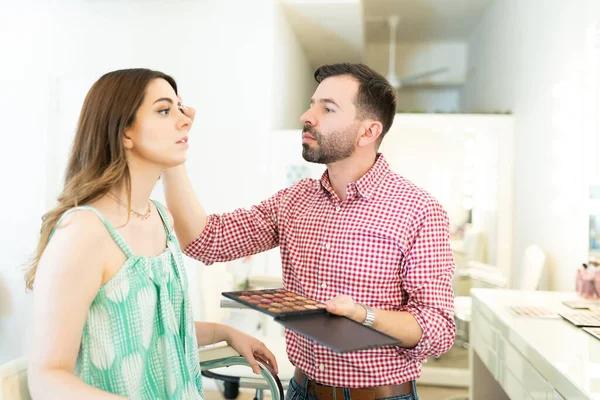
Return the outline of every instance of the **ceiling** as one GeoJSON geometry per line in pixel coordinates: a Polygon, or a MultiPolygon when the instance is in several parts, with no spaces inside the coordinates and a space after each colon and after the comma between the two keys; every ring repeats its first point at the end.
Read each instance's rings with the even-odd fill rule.
{"type": "MultiPolygon", "coordinates": [[[[313,67],[325,64],[339,62],[366,62],[366,58],[375,54],[382,59],[379,71],[387,71],[387,47],[382,48],[389,43],[389,29],[387,21],[388,16],[397,15],[400,19],[397,29],[397,43],[409,49],[409,54],[403,54],[400,47],[396,56],[405,62],[398,72],[402,75],[411,75],[437,68],[441,64],[447,65],[462,57],[462,53],[452,48],[466,43],[487,9],[495,0],[278,0],[284,7],[287,18],[313,67]],[[417,46],[411,46],[419,41],[417,46]]],[[[464,67],[452,67],[454,75],[463,77],[459,79],[450,79],[451,74],[443,74],[438,77],[442,80],[435,84],[462,82],[464,79],[464,67]]],[[[369,62],[375,66],[376,62],[371,58],[369,62]]]]}
{"type": "Polygon", "coordinates": [[[443,41],[466,40],[478,23],[483,12],[494,0],[363,0],[363,8],[365,32],[365,42],[387,42],[389,38],[389,31],[386,18],[391,15],[397,15],[400,19],[397,31],[397,41],[443,41]]]}
{"type": "Polygon", "coordinates": [[[288,21],[291,25],[308,58],[313,66],[337,62],[344,59],[348,62],[358,62],[362,61],[364,49],[363,12],[361,0],[280,0],[284,6],[288,21]]]}

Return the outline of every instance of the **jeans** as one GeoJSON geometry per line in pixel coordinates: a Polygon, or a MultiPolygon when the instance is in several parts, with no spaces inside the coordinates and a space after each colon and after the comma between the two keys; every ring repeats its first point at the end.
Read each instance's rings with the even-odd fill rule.
{"type": "MultiPolygon", "coordinates": [[[[286,400],[317,400],[314,394],[308,393],[307,390],[308,380],[305,379],[305,382],[299,383],[293,378],[292,378],[289,384],[286,396],[286,400]]],[[[408,394],[397,396],[385,398],[385,400],[419,400],[417,393],[415,380],[412,382],[413,388],[413,392],[408,394]]],[[[336,399],[339,400],[351,400],[350,393],[350,389],[344,387],[344,399],[336,399]]]]}

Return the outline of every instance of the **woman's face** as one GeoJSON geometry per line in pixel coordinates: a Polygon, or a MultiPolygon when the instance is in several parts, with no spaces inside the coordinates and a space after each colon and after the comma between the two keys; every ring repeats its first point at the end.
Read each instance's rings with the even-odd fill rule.
{"type": "Polygon", "coordinates": [[[187,156],[189,130],[191,126],[191,120],[181,112],[181,104],[173,88],[166,80],[158,78],[153,80],[148,84],[143,102],[137,112],[133,123],[125,132],[124,145],[127,150],[128,161],[132,161],[153,164],[165,169],[184,163],[187,156]]]}

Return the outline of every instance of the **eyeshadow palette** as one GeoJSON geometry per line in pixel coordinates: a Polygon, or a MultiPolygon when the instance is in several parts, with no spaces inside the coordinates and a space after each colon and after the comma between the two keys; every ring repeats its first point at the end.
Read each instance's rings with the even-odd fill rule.
{"type": "Polygon", "coordinates": [[[338,353],[344,353],[385,346],[400,345],[398,340],[375,329],[363,325],[350,319],[330,314],[326,310],[325,304],[313,300],[301,295],[282,289],[269,289],[265,290],[252,290],[233,292],[223,292],[222,295],[239,303],[274,317],[274,320],[290,330],[300,334],[338,353]]]}
{"type": "Polygon", "coordinates": [[[515,316],[519,316],[533,318],[560,318],[560,316],[555,312],[543,307],[531,306],[513,306],[509,308],[510,312],[515,316]]]}
{"type": "Polygon", "coordinates": [[[582,329],[596,338],[596,339],[600,339],[600,328],[595,328],[590,327],[586,328],[584,328],[582,329]]]}
{"type": "Polygon", "coordinates": [[[251,308],[261,311],[274,317],[284,318],[293,315],[301,315],[320,314],[325,313],[326,305],[283,289],[266,289],[264,290],[255,290],[221,293],[226,297],[243,304],[251,308]]]}
{"type": "Polygon", "coordinates": [[[564,301],[563,304],[573,309],[580,309],[599,308],[600,306],[600,300],[576,300],[572,301],[564,301]]]}
{"type": "Polygon", "coordinates": [[[561,313],[560,316],[575,325],[579,327],[600,327],[600,314],[587,311],[577,311],[569,313],[561,313]]]}

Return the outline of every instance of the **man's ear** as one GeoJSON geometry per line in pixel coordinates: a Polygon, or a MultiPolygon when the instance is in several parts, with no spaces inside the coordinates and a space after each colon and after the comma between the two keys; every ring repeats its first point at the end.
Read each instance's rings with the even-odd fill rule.
{"type": "Polygon", "coordinates": [[[382,132],[383,128],[382,123],[378,121],[374,120],[364,120],[361,126],[362,133],[357,144],[362,147],[366,146],[378,140],[382,132]]]}

